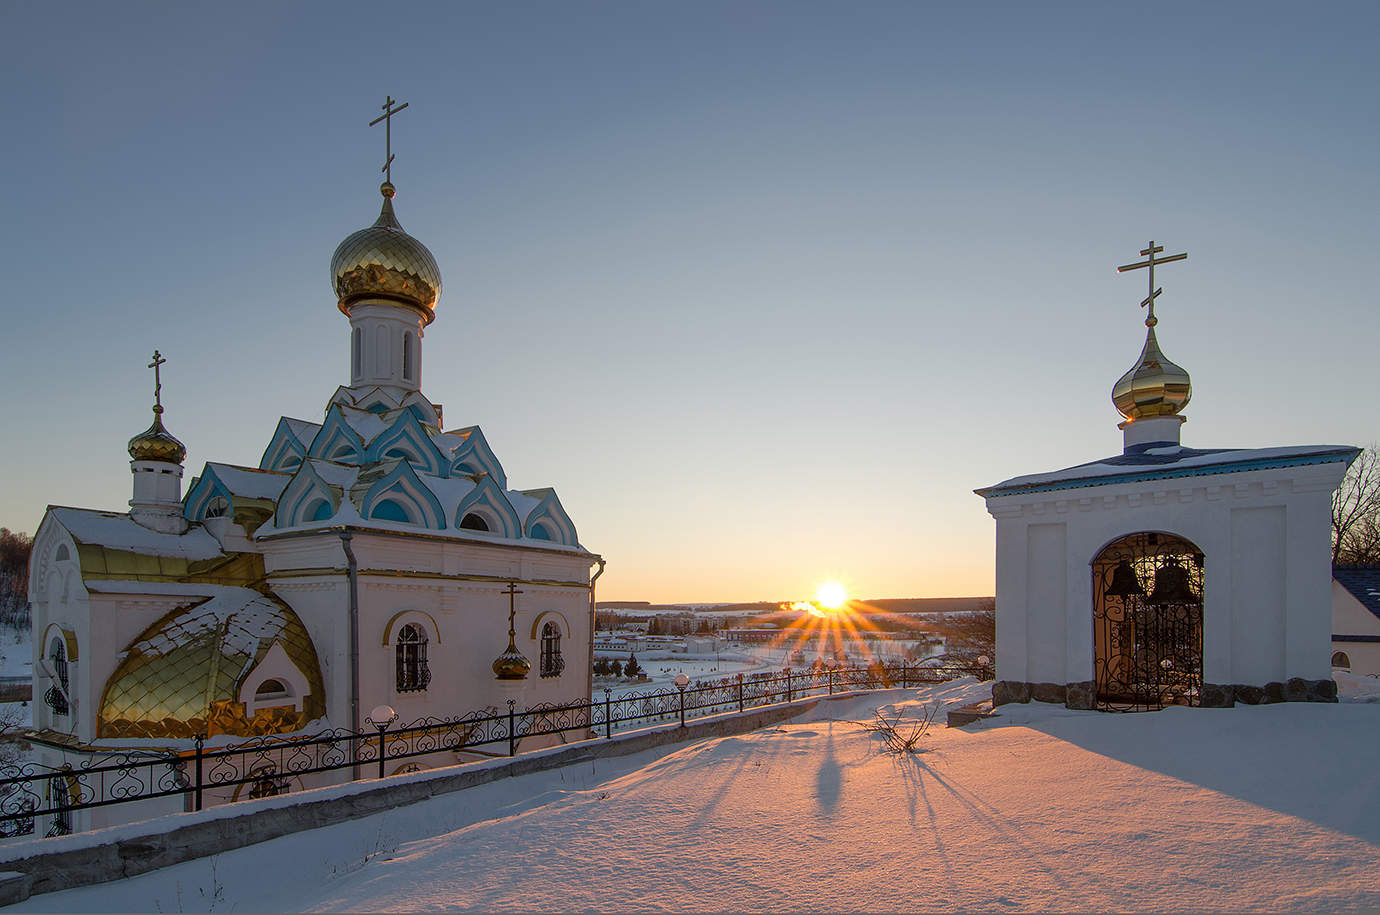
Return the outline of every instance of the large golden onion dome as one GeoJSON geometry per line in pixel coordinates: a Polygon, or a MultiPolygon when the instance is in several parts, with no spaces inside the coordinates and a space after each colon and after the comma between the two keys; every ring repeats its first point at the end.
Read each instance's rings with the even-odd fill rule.
{"type": "Polygon", "coordinates": [[[394,186],[386,182],[381,187],[384,200],[379,218],[373,225],[349,235],[336,249],[331,262],[331,275],[340,310],[348,315],[350,307],[359,300],[380,298],[396,301],[418,309],[429,325],[435,316],[434,310],[441,291],[440,271],[432,254],[420,241],[405,233],[395,217],[391,200],[395,193],[394,186]]]}
{"type": "Polygon", "coordinates": [[[1147,337],[1138,362],[1116,382],[1112,390],[1112,399],[1118,411],[1130,422],[1145,418],[1177,415],[1191,399],[1191,384],[1188,372],[1165,357],[1159,348],[1155,333],[1156,318],[1152,316],[1146,319],[1147,337]]]}
{"type": "Polygon", "coordinates": [[[128,453],[133,461],[159,461],[181,465],[186,455],[186,447],[165,429],[161,422],[162,406],[153,406],[154,421],[148,429],[131,439],[128,444],[128,453]]]}

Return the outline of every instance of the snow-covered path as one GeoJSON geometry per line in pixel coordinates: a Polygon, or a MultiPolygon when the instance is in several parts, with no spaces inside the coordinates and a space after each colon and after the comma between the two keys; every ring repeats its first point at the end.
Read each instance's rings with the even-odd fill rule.
{"type": "MultiPolygon", "coordinates": [[[[558,911],[929,911],[1343,910],[1380,907],[1380,790],[1373,772],[1380,745],[1380,705],[1278,705],[1227,710],[1171,709],[1152,715],[1103,715],[1038,705],[1002,708],[1003,717],[968,730],[936,729],[922,755],[883,755],[878,739],[842,717],[864,719],[880,699],[915,714],[915,690],[822,704],[810,719],[747,735],[696,742],[659,757],[652,753],[509,780],[382,815],[218,856],[214,880],[208,862],[194,862],[119,883],[30,899],[25,910],[132,910],[425,911],[443,909],[558,911]]],[[[966,687],[950,686],[938,692],[958,700],[966,687]]]]}

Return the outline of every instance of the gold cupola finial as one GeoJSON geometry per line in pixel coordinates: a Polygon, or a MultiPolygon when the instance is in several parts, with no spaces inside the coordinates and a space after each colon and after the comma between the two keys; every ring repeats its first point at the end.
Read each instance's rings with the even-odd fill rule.
{"type": "Polygon", "coordinates": [[[161,404],[161,377],[160,368],[167,360],[162,357],[159,351],[155,350],[152,362],[147,366],[155,371],[155,403],[153,407],[154,421],[148,429],[131,439],[128,444],[128,452],[133,461],[159,461],[181,465],[186,455],[186,447],[165,429],[161,422],[161,416],[164,410],[161,404]]]}
{"type": "Polygon", "coordinates": [[[386,159],[381,170],[386,176],[379,189],[384,199],[380,215],[373,225],[349,235],[336,249],[331,262],[332,281],[340,310],[348,316],[353,305],[366,299],[382,299],[406,305],[420,312],[428,324],[435,319],[435,306],[441,291],[440,271],[432,254],[421,242],[404,232],[395,215],[392,202],[397,190],[391,181],[391,117],[407,107],[407,102],[395,107],[396,101],[389,96],[382,107],[384,114],[370,122],[371,127],[383,121],[386,127],[386,159]]]}
{"type": "Polygon", "coordinates": [[[514,623],[515,615],[515,596],[524,592],[516,589],[515,583],[510,581],[505,592],[510,597],[509,638],[507,649],[491,664],[497,680],[508,681],[525,680],[531,669],[531,662],[516,648],[514,623]]]}
{"type": "Polygon", "coordinates": [[[1112,390],[1113,403],[1125,419],[1123,426],[1145,418],[1175,416],[1186,406],[1191,397],[1191,384],[1188,372],[1165,357],[1158,346],[1155,330],[1158,320],[1154,312],[1155,300],[1163,291],[1154,284],[1154,269],[1158,265],[1187,259],[1187,252],[1161,258],[1155,256],[1165,249],[1151,240],[1147,248],[1139,253],[1148,260],[1117,267],[1118,273],[1148,267],[1149,295],[1139,304],[1149,309],[1144,324],[1147,328],[1146,340],[1137,363],[1116,382],[1112,390]]]}

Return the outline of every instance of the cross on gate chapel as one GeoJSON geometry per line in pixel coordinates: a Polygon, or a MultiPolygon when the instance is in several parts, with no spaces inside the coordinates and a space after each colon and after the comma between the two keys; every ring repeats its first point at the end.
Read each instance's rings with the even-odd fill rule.
{"type": "MultiPolygon", "coordinates": [[[[588,701],[595,581],[605,562],[580,544],[575,526],[553,488],[514,488],[479,426],[444,427],[441,407],[422,392],[423,338],[437,316],[442,274],[428,248],[403,230],[394,210],[390,117],[400,111],[389,98],[384,117],[389,142],[379,218],[342,240],[330,261],[334,298],[351,331],[343,356],[350,379],[331,395],[319,420],[280,417],[255,468],[208,461],[183,493],[185,447],[167,428],[160,394],[163,357],[155,351],[153,421],[128,443],[132,488],[128,513],[50,505],[35,536],[30,579],[35,658],[34,744],[43,765],[75,764],[124,747],[185,749],[195,735],[230,738],[340,727],[360,731],[374,706],[393,705],[401,722],[520,703],[588,701]]],[[[79,812],[85,829],[116,821],[118,807],[79,812]]]]}
{"type": "Polygon", "coordinates": [[[1119,454],[1053,472],[1021,476],[978,490],[996,523],[997,679],[992,690],[994,704],[1035,700],[1103,710],[1149,710],[1171,705],[1213,706],[1280,701],[1336,701],[1336,685],[1331,678],[1331,498],[1360,449],[1325,445],[1250,449],[1194,448],[1181,444],[1181,429],[1192,392],[1189,373],[1165,357],[1157,340],[1155,266],[1187,259],[1187,254],[1156,257],[1164,248],[1152,242],[1140,253],[1147,260],[1119,267],[1119,272],[1148,269],[1146,337],[1139,359],[1112,387],[1112,401],[1122,417],[1123,449],[1119,454]]]}

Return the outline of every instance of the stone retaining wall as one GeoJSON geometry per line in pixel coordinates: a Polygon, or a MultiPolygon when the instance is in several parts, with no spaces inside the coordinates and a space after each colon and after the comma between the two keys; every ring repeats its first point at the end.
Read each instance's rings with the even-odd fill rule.
{"type": "MultiPolygon", "coordinates": [[[[1271,682],[1262,687],[1240,684],[1203,684],[1200,695],[1202,707],[1233,707],[1236,702],[1253,705],[1281,702],[1338,702],[1336,681],[1292,678],[1285,682],[1271,682]]],[[[993,683],[993,706],[1015,702],[1022,703],[1033,701],[1062,704],[1073,709],[1095,709],[1096,687],[1093,681],[1059,684],[999,680],[993,683]]]]}

